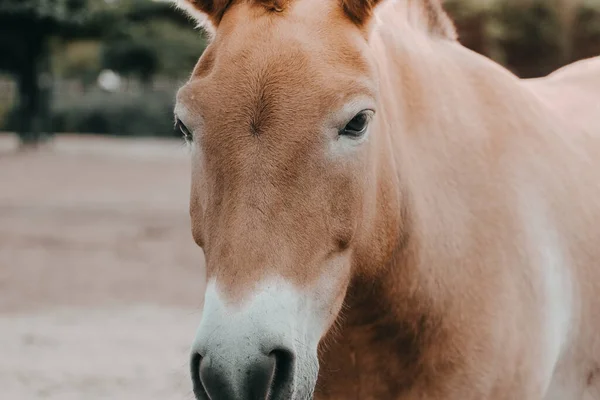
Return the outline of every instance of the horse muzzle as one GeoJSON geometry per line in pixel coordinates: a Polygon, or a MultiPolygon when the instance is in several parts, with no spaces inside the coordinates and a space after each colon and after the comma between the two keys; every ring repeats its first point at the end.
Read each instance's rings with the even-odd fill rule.
{"type": "Polygon", "coordinates": [[[223,296],[215,283],[208,283],[202,317],[192,349],[191,364],[191,374],[195,395],[198,400],[305,400],[311,398],[317,381],[319,367],[317,350],[323,328],[317,308],[310,307],[312,298],[304,296],[284,281],[262,285],[242,302],[232,304],[223,296]]]}
{"type": "Polygon", "coordinates": [[[287,400],[293,398],[294,386],[294,368],[295,356],[291,351],[279,348],[266,352],[261,351],[251,352],[247,348],[241,349],[217,347],[209,350],[202,354],[196,353],[192,355],[191,364],[191,373],[195,396],[199,400],[287,400]]]}

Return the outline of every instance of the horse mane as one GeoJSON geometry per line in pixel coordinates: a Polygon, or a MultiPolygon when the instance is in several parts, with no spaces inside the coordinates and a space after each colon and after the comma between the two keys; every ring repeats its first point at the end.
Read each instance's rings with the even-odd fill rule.
{"type": "Polygon", "coordinates": [[[429,33],[435,36],[441,37],[452,40],[457,40],[458,36],[455,25],[443,7],[441,0],[404,0],[410,2],[409,6],[415,8],[421,12],[424,26],[429,33]]]}
{"type": "Polygon", "coordinates": [[[454,41],[458,40],[458,35],[454,23],[443,7],[443,0],[380,0],[381,6],[377,8],[377,1],[373,0],[342,0],[344,8],[351,18],[359,23],[363,23],[374,15],[376,19],[392,24],[397,24],[400,19],[405,21],[418,30],[423,32],[431,36],[454,41]],[[371,4],[371,7],[364,7],[365,2],[371,4]],[[364,5],[359,8],[359,4],[364,5]],[[362,13],[357,15],[355,12],[362,13]],[[391,12],[388,8],[392,8],[391,12]]]}

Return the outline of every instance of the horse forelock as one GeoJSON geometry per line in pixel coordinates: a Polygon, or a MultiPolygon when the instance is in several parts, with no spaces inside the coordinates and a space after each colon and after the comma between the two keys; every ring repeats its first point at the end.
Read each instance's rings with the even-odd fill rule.
{"type": "Polygon", "coordinates": [[[279,12],[284,10],[284,9],[288,7],[289,3],[293,0],[254,0],[255,3],[264,7],[268,10],[273,11],[279,12]]]}

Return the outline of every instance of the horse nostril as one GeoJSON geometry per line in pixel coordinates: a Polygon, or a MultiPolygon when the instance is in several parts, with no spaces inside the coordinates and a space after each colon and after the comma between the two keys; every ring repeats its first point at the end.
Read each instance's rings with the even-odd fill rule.
{"type": "Polygon", "coordinates": [[[208,354],[204,357],[197,353],[192,355],[190,365],[194,394],[197,400],[228,400],[232,399],[253,400],[286,400],[291,398],[293,390],[293,375],[294,355],[289,351],[277,349],[266,354],[259,352],[241,358],[231,354],[208,354]]]}
{"type": "Polygon", "coordinates": [[[275,357],[275,372],[271,383],[270,398],[273,399],[286,399],[291,396],[294,360],[294,356],[292,352],[282,349],[277,349],[270,352],[269,357],[275,357]]]}
{"type": "Polygon", "coordinates": [[[200,371],[200,367],[202,360],[202,356],[196,352],[192,357],[190,363],[191,375],[193,386],[193,391],[195,395],[197,400],[209,400],[208,395],[201,380],[200,371]]]}
{"type": "Polygon", "coordinates": [[[271,356],[266,356],[263,354],[254,359],[246,372],[246,386],[249,390],[245,393],[249,394],[248,399],[257,400],[264,400],[268,399],[275,373],[276,363],[276,358],[271,356]]]}

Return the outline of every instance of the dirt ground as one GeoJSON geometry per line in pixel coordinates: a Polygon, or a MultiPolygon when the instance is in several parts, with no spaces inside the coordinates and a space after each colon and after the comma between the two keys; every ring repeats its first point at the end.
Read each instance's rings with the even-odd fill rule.
{"type": "Polygon", "coordinates": [[[187,363],[189,347],[198,322],[203,281],[203,258],[191,237],[187,210],[189,183],[188,153],[179,141],[109,139],[103,138],[60,137],[49,147],[37,151],[17,152],[13,137],[0,134],[0,399],[15,400],[55,399],[66,400],[89,400],[104,399],[149,400],[192,399],[187,363]]]}

